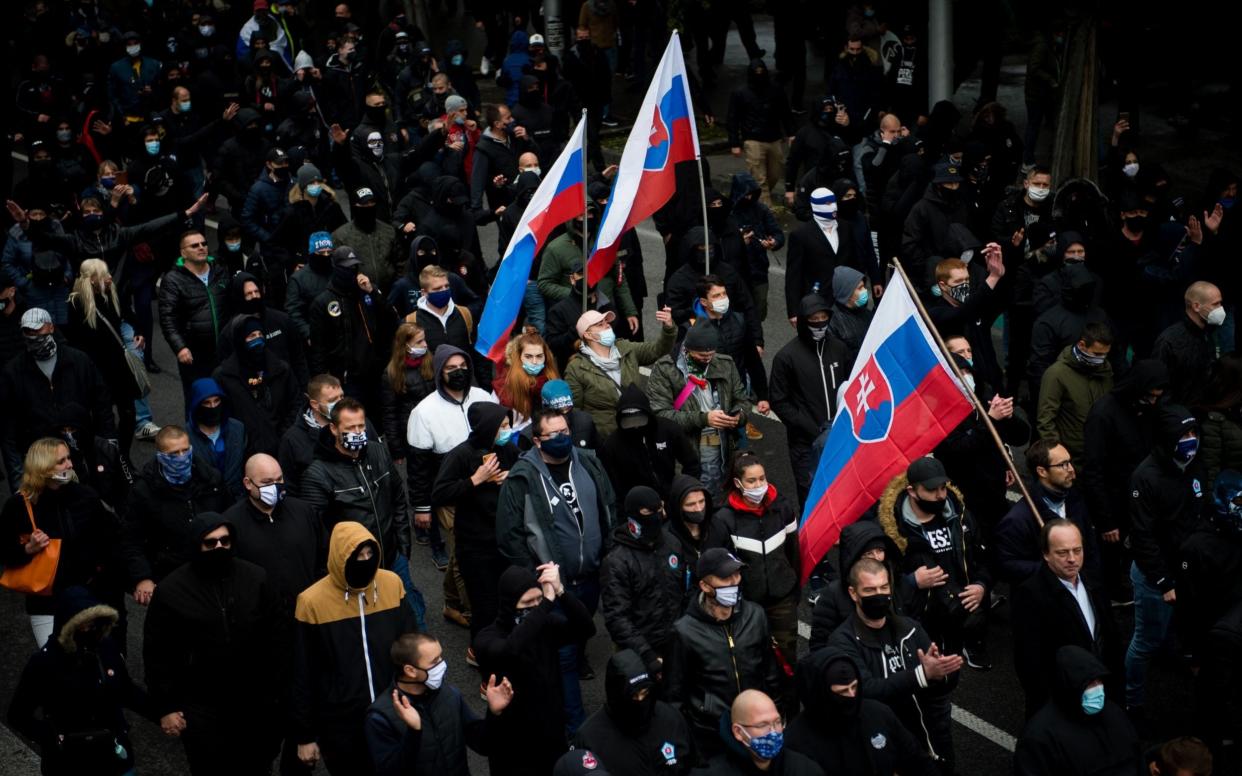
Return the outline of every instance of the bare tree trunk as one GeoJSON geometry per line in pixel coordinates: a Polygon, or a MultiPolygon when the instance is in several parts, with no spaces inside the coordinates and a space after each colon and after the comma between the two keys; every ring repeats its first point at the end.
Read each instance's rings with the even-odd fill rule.
{"type": "Polygon", "coordinates": [[[1052,173],[1054,181],[1059,182],[1079,177],[1096,180],[1098,173],[1098,84],[1097,17],[1092,14],[1084,14],[1070,21],[1061,100],[1055,136],[1052,173]]]}

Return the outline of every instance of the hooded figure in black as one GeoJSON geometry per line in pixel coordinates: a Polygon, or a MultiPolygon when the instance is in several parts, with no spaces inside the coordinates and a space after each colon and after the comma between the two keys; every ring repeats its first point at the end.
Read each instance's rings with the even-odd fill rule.
{"type": "Polygon", "coordinates": [[[848,572],[865,553],[883,552],[883,563],[888,566],[892,588],[892,609],[898,615],[904,614],[905,604],[913,579],[899,572],[902,566],[900,550],[879,524],[872,519],[861,519],[842,529],[839,542],[839,574],[821,594],[813,609],[810,645],[812,652],[826,646],[833,631],[854,612],[855,605],[848,592],[848,572]]]}
{"type": "Polygon", "coordinates": [[[474,640],[474,647],[483,673],[496,675],[498,680],[508,678],[514,689],[513,703],[498,720],[499,736],[495,741],[495,755],[489,758],[490,771],[497,776],[543,776],[567,749],[566,724],[558,649],[562,646],[579,643],[594,635],[595,629],[589,610],[571,593],[551,590],[549,585],[534,606],[519,609],[518,604],[527,593],[540,588],[535,572],[523,567],[511,566],[501,575],[498,587],[498,613],[494,622],[483,628],[474,640]]]}
{"type": "Polygon", "coordinates": [[[690,573],[688,589],[696,589],[698,580],[696,569],[699,557],[704,549],[703,544],[707,531],[707,520],[715,511],[709,492],[699,479],[687,474],[679,474],[673,479],[668,496],[665,500],[665,512],[668,518],[665,528],[680,540],[683,552],[683,557],[690,573]],[[688,510],[683,507],[684,502],[697,491],[701,493],[703,500],[703,507],[692,510],[688,510]]]}
{"type": "Polygon", "coordinates": [[[1071,776],[1130,776],[1147,772],[1140,741],[1120,702],[1104,695],[1102,681],[1109,674],[1104,665],[1087,651],[1078,646],[1066,646],[1059,649],[1056,656],[1057,669],[1051,699],[1027,724],[1014,755],[1014,776],[1042,776],[1047,773],[1071,776]]]}
{"type": "Polygon", "coordinates": [[[71,776],[88,773],[103,776],[118,776],[132,771],[134,759],[124,707],[151,719],[153,715],[147,694],[131,680],[124,656],[111,634],[118,620],[118,610],[96,601],[84,587],[73,587],[63,592],[55,619],[54,637],[30,658],[23,671],[8,710],[8,722],[15,730],[37,743],[41,757],[41,773],[47,776],[71,776]]]}
{"type": "Polygon", "coordinates": [[[817,313],[825,312],[831,315],[832,306],[823,296],[809,295],[802,298],[798,309],[796,338],[782,347],[773,360],[769,384],[770,402],[773,410],[786,426],[800,505],[805,503],[814,471],[811,446],[835,415],[838,390],[848,377],[852,365],[847,346],[828,331],[828,319],[812,325],[808,319],[817,313]]]}
{"type": "Polygon", "coordinates": [[[618,496],[618,508],[623,506],[624,495],[637,486],[648,486],[667,499],[679,462],[682,473],[695,477],[700,475],[701,469],[698,452],[688,440],[676,422],[658,416],[651,408],[650,402],[644,391],[635,383],[622,388],[616,409],[617,429],[605,439],[598,453],[608,472],[618,496]]]}
{"type": "Polygon", "coordinates": [[[232,416],[246,425],[249,454],[263,452],[273,456],[277,454],[281,437],[297,418],[300,408],[301,384],[296,382],[288,363],[267,349],[263,322],[258,317],[246,316],[234,327],[234,351],[212,374],[227,396],[232,416]]]}
{"type": "Polygon", "coordinates": [[[669,641],[673,625],[683,612],[688,599],[690,567],[677,536],[665,528],[664,502],[659,494],[649,487],[636,486],[626,495],[624,506],[625,523],[617,526],[613,533],[614,547],[604,559],[600,573],[601,605],[607,630],[618,648],[631,650],[639,656],[654,680],[662,672],[664,663],[669,657],[669,641]]]}
{"type": "Polygon", "coordinates": [[[638,654],[630,649],[623,649],[610,657],[606,668],[605,683],[606,700],[604,707],[590,716],[579,729],[573,741],[575,750],[590,749],[612,772],[634,776],[656,776],[660,774],[688,774],[695,763],[693,740],[684,717],[671,705],[657,698],[657,677],[638,654]]]}
{"type": "Polygon", "coordinates": [[[222,327],[218,341],[218,353],[222,363],[234,352],[236,331],[247,315],[257,317],[261,323],[267,352],[290,365],[296,386],[305,386],[309,380],[305,340],[300,336],[291,317],[282,310],[266,305],[261,285],[255,275],[242,271],[236,273],[230,281],[226,303],[226,317],[229,321],[222,327]],[[246,300],[246,283],[254,283],[260,295],[246,300]]]}
{"type": "Polygon", "coordinates": [[[280,687],[275,686],[277,645],[284,642],[277,631],[287,619],[279,616],[276,596],[262,567],[234,557],[235,528],[217,513],[198,514],[192,524],[189,560],[162,580],[153,594],[145,622],[143,652],[147,683],[155,713],[165,730],[179,730],[193,773],[258,772],[273,757],[272,739],[280,739],[281,729],[270,724],[280,687]],[[222,526],[228,529],[222,540],[203,540],[222,526]]]}
{"type": "MultiPolygon", "coordinates": [[[[1038,389],[1044,373],[1056,360],[1065,347],[1078,342],[1085,324],[1098,321],[1109,322],[1108,314],[1098,305],[1099,291],[1098,276],[1088,270],[1082,262],[1064,265],[1055,275],[1060,281],[1058,303],[1039,314],[1033,325],[1029,360],[1027,364],[1027,378],[1033,392],[1038,389]]],[[[1110,354],[1115,372],[1124,367],[1126,347],[1115,347],[1116,355],[1110,354]]],[[[1110,323],[1110,328],[1116,332],[1116,326],[1110,323]]]]}
{"type": "MultiPolygon", "coordinates": [[[[714,230],[710,234],[710,263],[705,252],[705,235],[701,225],[687,230],[681,242],[682,264],[672,273],[665,286],[665,302],[671,309],[674,322],[679,326],[687,325],[695,314],[694,306],[698,298],[697,285],[708,270],[725,284],[730,301],[730,310],[742,313],[754,343],[761,347],[764,342],[762,327],[755,309],[748,284],[742,273],[745,259],[745,247],[736,231],[726,233],[714,230]],[[731,257],[729,251],[722,248],[721,234],[731,245],[737,240],[731,257]]],[[[722,230],[728,215],[726,204],[719,207],[722,230]]],[[[708,201],[724,198],[708,190],[708,201]]]]}
{"type": "Polygon", "coordinates": [[[240,213],[248,192],[264,165],[264,160],[272,145],[262,132],[262,116],[254,108],[242,107],[233,118],[234,132],[221,146],[217,155],[213,179],[218,191],[229,201],[231,213],[240,213]]]}
{"type": "Polygon", "coordinates": [[[441,266],[456,267],[460,262],[460,253],[464,250],[476,256],[482,256],[475,220],[468,209],[469,199],[465,185],[457,177],[442,176],[435,179],[431,186],[432,202],[432,212],[428,213],[418,225],[417,234],[430,236],[436,240],[441,257],[441,266]]]}
{"type": "Polygon", "coordinates": [[[551,164],[542,160],[556,160],[565,139],[565,129],[556,125],[554,108],[546,102],[541,84],[536,76],[528,74],[520,77],[518,89],[518,103],[511,108],[515,125],[524,127],[528,137],[535,145],[535,151],[542,163],[551,164]]]}
{"type": "Polygon", "coordinates": [[[785,730],[785,743],[788,748],[812,759],[827,773],[875,776],[934,776],[939,773],[935,763],[887,705],[877,700],[860,696],[856,685],[849,696],[832,691],[834,686],[850,686],[860,679],[859,667],[851,656],[834,646],[813,651],[799,663],[797,673],[798,689],[804,712],[792,721],[785,730]]]}
{"type": "Polygon", "coordinates": [[[432,508],[453,507],[457,510],[454,524],[455,554],[471,607],[471,632],[474,637],[497,616],[497,582],[507,566],[497,548],[495,519],[501,483],[490,477],[476,483],[474,478],[484,466],[486,457],[495,457],[499,473],[508,472],[519,456],[516,438],[502,437],[502,427],[507,421],[508,409],[492,402],[477,402],[469,407],[466,414],[471,431],[469,437],[446,454],[439,464],[431,492],[432,508]]]}

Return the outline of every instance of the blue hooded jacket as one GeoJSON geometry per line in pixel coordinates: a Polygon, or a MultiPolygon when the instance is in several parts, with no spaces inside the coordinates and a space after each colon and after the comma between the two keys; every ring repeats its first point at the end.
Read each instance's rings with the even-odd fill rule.
{"type": "Polygon", "coordinates": [[[530,58],[528,52],[528,36],[525,31],[517,30],[511,35],[509,53],[504,59],[497,77],[498,84],[507,88],[506,95],[506,102],[510,107],[518,102],[519,83],[526,67],[530,64],[530,58]]]}
{"type": "Polygon", "coordinates": [[[201,378],[192,382],[186,425],[194,454],[211,465],[220,473],[229,493],[233,498],[238,499],[245,495],[242,481],[246,456],[247,439],[244,424],[228,415],[227,396],[214,378],[201,378]],[[214,440],[200,430],[194,416],[201,403],[211,396],[220,396],[224,404],[218,435],[214,440]]]}

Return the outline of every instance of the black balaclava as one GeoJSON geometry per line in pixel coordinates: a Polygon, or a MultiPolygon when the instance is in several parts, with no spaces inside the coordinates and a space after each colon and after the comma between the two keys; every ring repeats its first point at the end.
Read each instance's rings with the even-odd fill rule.
{"type": "Polygon", "coordinates": [[[514,627],[517,614],[517,605],[523,595],[533,588],[539,588],[537,577],[531,569],[517,566],[510,566],[501,576],[498,583],[498,608],[497,621],[506,632],[514,627]]]}
{"type": "Polygon", "coordinates": [[[845,657],[839,657],[830,661],[824,669],[824,685],[823,690],[831,716],[838,719],[851,719],[857,716],[860,710],[862,698],[857,694],[852,698],[842,696],[832,692],[831,687],[835,685],[847,685],[859,679],[858,671],[852,661],[845,657]]]}
{"type": "Polygon", "coordinates": [[[334,266],[332,270],[332,282],[342,294],[350,296],[358,296],[360,289],[357,283],[357,277],[360,269],[356,266],[348,266],[346,267],[334,266]]]}
{"type": "Polygon", "coordinates": [[[358,545],[345,563],[344,574],[346,582],[350,589],[363,589],[369,586],[373,580],[379,567],[380,559],[378,546],[376,542],[368,540],[358,545]],[[360,560],[358,556],[362,548],[370,545],[373,551],[370,560],[360,560]]]}
{"type": "Polygon", "coordinates": [[[616,653],[609,659],[606,671],[605,682],[607,714],[623,732],[632,735],[643,732],[651,725],[655,708],[654,678],[640,656],[633,649],[626,649],[616,653]],[[648,690],[647,697],[641,701],[635,700],[635,695],[644,688],[648,690]]]}
{"type": "Polygon", "coordinates": [[[657,543],[660,535],[662,519],[661,505],[662,501],[660,495],[652,488],[645,486],[636,486],[627,493],[624,504],[625,513],[627,520],[627,528],[631,537],[645,544],[652,545],[657,543]],[[652,514],[640,514],[642,509],[650,510],[652,514]]]}
{"type": "Polygon", "coordinates": [[[248,373],[253,374],[264,370],[266,365],[265,353],[266,349],[265,337],[261,337],[253,342],[247,342],[247,338],[251,333],[256,331],[264,336],[264,328],[259,318],[251,316],[243,319],[237,328],[236,341],[235,346],[239,361],[248,373]]]}
{"type": "MultiPolygon", "coordinates": [[[[225,576],[232,570],[234,562],[234,546],[227,547],[218,546],[211,550],[202,550],[200,545],[191,558],[191,567],[202,576],[219,579],[225,576]]],[[[202,536],[219,527],[220,523],[216,523],[200,534],[198,538],[201,542],[202,536]]],[[[235,532],[230,525],[230,536],[235,538],[235,532]]]]}
{"type": "Polygon", "coordinates": [[[354,225],[360,230],[366,233],[370,233],[376,230],[377,218],[377,213],[375,205],[369,206],[358,206],[354,207],[351,214],[354,225]]]}

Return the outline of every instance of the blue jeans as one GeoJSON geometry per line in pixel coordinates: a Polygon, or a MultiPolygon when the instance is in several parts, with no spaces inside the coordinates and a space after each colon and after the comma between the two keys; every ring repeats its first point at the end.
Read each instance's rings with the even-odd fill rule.
{"type": "MultiPolygon", "coordinates": [[[[136,420],[138,427],[153,420],[150,407],[149,391],[134,402],[136,413],[136,420]]],[[[137,348],[133,343],[134,331],[131,325],[123,322],[121,328],[121,334],[124,339],[127,349],[140,359],[144,359],[144,351],[137,348]]]]}
{"type": "Polygon", "coordinates": [[[1150,659],[1163,645],[1169,634],[1175,607],[1164,601],[1160,590],[1150,585],[1136,564],[1132,564],[1130,574],[1134,595],[1134,632],[1125,657],[1125,680],[1126,706],[1143,706],[1146,676],[1150,659]]]}
{"type": "Polygon", "coordinates": [[[417,629],[421,632],[426,631],[425,620],[426,603],[423,595],[415,586],[411,578],[408,560],[404,554],[399,551],[391,569],[395,573],[400,577],[405,588],[406,594],[406,600],[415,614],[417,629]]]}
{"type": "MultiPolygon", "coordinates": [[[[579,656],[586,647],[584,643],[561,646],[558,651],[561,671],[567,737],[572,739],[586,718],[579,681],[579,656]]],[[[599,582],[597,576],[576,581],[564,581],[565,588],[581,601],[594,616],[597,609],[600,595],[599,582]]]]}

